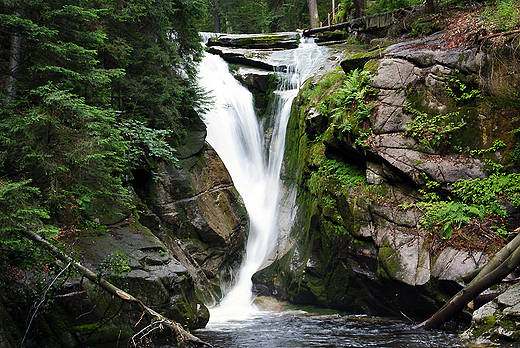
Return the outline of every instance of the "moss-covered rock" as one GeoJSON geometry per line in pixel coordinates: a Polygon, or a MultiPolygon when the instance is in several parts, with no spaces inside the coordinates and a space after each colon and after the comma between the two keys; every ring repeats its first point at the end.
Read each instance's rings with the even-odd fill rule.
{"type": "Polygon", "coordinates": [[[344,105],[330,98],[352,100],[338,94],[349,82],[342,70],[336,69],[308,81],[295,100],[288,126],[285,159],[282,175],[286,186],[299,188],[296,200],[298,211],[293,228],[282,240],[291,242],[279,248],[276,261],[255,274],[254,281],[259,291],[298,303],[313,304],[357,313],[388,314],[402,313],[421,319],[432,314],[441,303],[460,288],[454,280],[461,275],[482,265],[487,256],[483,254],[477,259],[469,258],[467,251],[445,249],[441,254],[430,251],[422,212],[412,207],[423,199],[425,184],[433,180],[445,190],[450,190],[450,184],[462,179],[484,179],[489,174],[486,161],[493,159],[508,167],[512,163],[507,154],[515,140],[511,132],[514,122],[505,116],[504,110],[512,107],[511,102],[491,110],[495,97],[488,87],[490,77],[481,70],[495,63],[484,53],[472,48],[439,51],[411,48],[409,42],[366,53],[347,55],[340,65],[350,74],[355,69],[363,69],[374,76],[370,85],[374,92],[364,102],[376,104],[369,118],[354,125],[345,124],[341,115],[352,115],[352,104],[344,105]],[[414,137],[409,128],[418,115],[425,115],[425,130],[440,115],[446,115],[444,129],[455,125],[449,134],[435,134],[446,137],[435,145],[425,146],[427,135],[414,137]],[[505,141],[507,149],[484,150],[498,140],[505,141]]]}
{"type": "Polygon", "coordinates": [[[232,269],[239,266],[248,224],[248,218],[242,200],[233,185],[230,177],[224,165],[216,153],[209,145],[205,145],[197,155],[181,160],[178,164],[160,163],[157,177],[141,178],[138,193],[158,220],[149,220],[154,232],[185,266],[194,280],[198,290],[209,304],[219,298],[221,281],[229,280],[232,269]],[[186,256],[185,250],[190,250],[186,256]],[[146,199],[153,196],[153,200],[146,199]]]}

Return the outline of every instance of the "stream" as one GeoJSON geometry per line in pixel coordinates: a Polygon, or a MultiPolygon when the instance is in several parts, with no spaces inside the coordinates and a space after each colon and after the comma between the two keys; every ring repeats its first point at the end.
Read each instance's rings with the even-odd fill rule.
{"type": "Polygon", "coordinates": [[[277,313],[264,313],[237,321],[215,322],[209,324],[205,329],[196,331],[194,335],[217,348],[229,348],[233,347],[248,348],[291,348],[324,347],[373,348],[392,347],[432,348],[437,347],[449,348],[464,347],[489,347],[462,340],[454,332],[414,330],[411,324],[391,319],[362,316],[323,315],[306,313],[299,311],[289,311],[277,313]]]}

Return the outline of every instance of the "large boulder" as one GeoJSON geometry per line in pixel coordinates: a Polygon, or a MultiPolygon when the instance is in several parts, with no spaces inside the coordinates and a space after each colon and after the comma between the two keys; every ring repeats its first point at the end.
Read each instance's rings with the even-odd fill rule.
{"type": "Polygon", "coordinates": [[[471,327],[464,333],[464,337],[471,339],[475,339],[486,342],[493,341],[498,341],[507,344],[520,341],[520,284],[516,283],[493,300],[485,304],[473,312],[471,327]]]}
{"type": "Polygon", "coordinates": [[[145,171],[136,173],[135,186],[139,196],[150,210],[141,214],[146,224],[167,246],[184,265],[194,280],[198,290],[208,304],[214,303],[221,295],[220,285],[231,280],[232,270],[240,264],[248,222],[247,214],[240,196],[234,187],[231,179],[223,163],[215,151],[205,142],[202,134],[203,126],[198,126],[188,132],[184,140],[183,151],[177,163],[159,162],[154,176],[145,171]],[[201,136],[192,136],[192,132],[201,136]]]}
{"type": "MultiPolygon", "coordinates": [[[[135,297],[149,307],[188,329],[203,328],[209,320],[209,312],[198,295],[193,281],[186,269],[150,230],[131,217],[127,217],[124,221],[106,228],[77,231],[71,231],[59,237],[59,244],[73,248],[68,252],[85,266],[119,288],[135,297]]],[[[146,327],[149,323],[141,318],[143,313],[135,310],[127,303],[107,293],[104,289],[71,270],[66,275],[65,281],[50,284],[47,300],[33,318],[31,329],[25,337],[25,345],[43,347],[75,347],[79,345],[103,344],[126,340],[146,327]]],[[[3,294],[0,306],[0,340],[8,340],[1,345],[7,347],[14,342],[20,342],[25,333],[26,313],[15,294],[3,294]]],[[[37,281],[38,277],[49,278],[56,276],[49,270],[37,275],[26,269],[25,274],[19,274],[20,279],[32,279],[37,281]]]]}

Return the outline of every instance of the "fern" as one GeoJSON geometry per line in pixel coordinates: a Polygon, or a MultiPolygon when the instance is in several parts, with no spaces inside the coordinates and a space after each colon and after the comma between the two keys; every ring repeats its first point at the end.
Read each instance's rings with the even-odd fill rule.
{"type": "Polygon", "coordinates": [[[487,212],[491,214],[496,214],[504,217],[508,214],[502,207],[502,203],[506,200],[510,201],[516,209],[520,206],[520,174],[516,173],[509,174],[503,173],[495,173],[484,179],[462,180],[454,183],[454,192],[461,201],[467,204],[476,204],[484,206],[487,212]]]}
{"type": "Polygon", "coordinates": [[[476,205],[469,205],[458,202],[450,202],[442,201],[433,203],[423,204],[422,208],[426,208],[426,218],[421,221],[421,224],[425,227],[441,226],[441,234],[443,238],[447,239],[451,237],[455,226],[459,228],[464,224],[470,224],[473,217],[483,221],[484,215],[483,207],[476,205]]]}

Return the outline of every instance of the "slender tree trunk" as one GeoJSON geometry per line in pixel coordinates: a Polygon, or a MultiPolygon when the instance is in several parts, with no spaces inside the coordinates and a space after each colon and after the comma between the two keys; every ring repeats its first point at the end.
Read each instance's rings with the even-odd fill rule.
{"type": "Polygon", "coordinates": [[[219,0],[214,0],[214,10],[213,14],[214,20],[214,32],[216,33],[220,33],[221,31],[220,17],[219,10],[219,0]]]}
{"type": "Polygon", "coordinates": [[[435,11],[435,7],[434,0],[426,0],[427,12],[429,13],[433,13],[435,11]]]}
{"type": "Polygon", "coordinates": [[[364,16],[366,11],[365,11],[367,7],[367,1],[365,0],[353,0],[354,8],[354,17],[357,18],[364,16]]]}
{"type": "MultiPolygon", "coordinates": [[[[17,92],[16,87],[17,77],[19,69],[20,60],[21,52],[21,38],[15,34],[12,38],[11,47],[11,53],[9,71],[9,77],[7,83],[7,94],[8,96],[7,101],[7,105],[15,101],[17,92]]],[[[21,16],[17,12],[16,16],[21,16]]]]}
{"type": "Polygon", "coordinates": [[[441,325],[463,309],[468,303],[474,299],[483,291],[487,289],[491,286],[499,282],[520,265],[520,232],[513,240],[500,251],[495,256],[465,288],[460,291],[454,296],[438,311],[431,317],[416,327],[428,330],[439,328],[441,325]]]}
{"type": "Polygon", "coordinates": [[[319,23],[319,18],[317,4],[316,0],[309,0],[308,2],[309,8],[310,24],[311,28],[316,28],[320,26],[319,23]]]}
{"type": "Polygon", "coordinates": [[[49,251],[56,258],[65,263],[70,263],[78,271],[88,279],[99,286],[112,295],[116,296],[130,304],[135,309],[146,314],[154,321],[160,321],[166,327],[170,328],[177,336],[179,346],[186,346],[187,343],[197,347],[212,346],[207,344],[185,330],[180,324],[169,319],[143,304],[143,302],[115,286],[94,272],[74,260],[69,256],[60,251],[60,250],[37,234],[24,228],[19,231],[26,238],[49,251]]]}

